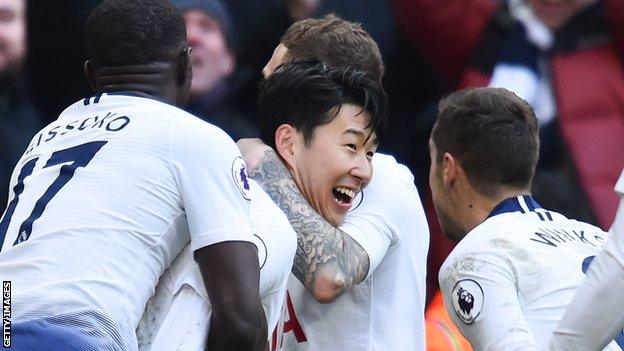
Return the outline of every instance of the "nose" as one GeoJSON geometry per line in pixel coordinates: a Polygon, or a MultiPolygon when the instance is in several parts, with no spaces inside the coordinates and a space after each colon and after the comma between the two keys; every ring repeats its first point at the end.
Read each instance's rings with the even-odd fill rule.
{"type": "Polygon", "coordinates": [[[364,154],[355,158],[353,167],[351,170],[351,175],[355,177],[360,179],[363,183],[367,183],[371,181],[373,171],[372,164],[370,160],[364,154]]]}

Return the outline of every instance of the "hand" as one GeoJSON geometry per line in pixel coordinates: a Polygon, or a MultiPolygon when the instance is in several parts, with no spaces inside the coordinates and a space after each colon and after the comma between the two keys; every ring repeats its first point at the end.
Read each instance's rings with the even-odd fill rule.
{"type": "Polygon", "coordinates": [[[256,169],[261,161],[264,155],[267,150],[271,150],[271,148],[259,139],[255,138],[247,138],[245,139],[241,139],[237,141],[237,145],[245,161],[247,166],[247,170],[248,174],[252,174],[256,169]]]}

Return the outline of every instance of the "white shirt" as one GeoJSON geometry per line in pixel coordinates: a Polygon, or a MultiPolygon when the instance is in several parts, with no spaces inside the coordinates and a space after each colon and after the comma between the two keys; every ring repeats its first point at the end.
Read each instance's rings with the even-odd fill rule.
{"type": "Polygon", "coordinates": [[[596,257],[587,273],[587,277],[581,285],[554,333],[550,345],[550,350],[569,350],[575,348],[581,350],[596,350],[609,345],[607,349],[624,349],[624,300],[621,295],[624,290],[624,169],[615,187],[615,191],[620,197],[620,204],[611,230],[612,234],[605,244],[603,249],[596,257]],[[619,348],[613,343],[609,344],[614,338],[619,348]]]}
{"type": "Polygon", "coordinates": [[[190,238],[194,249],[229,240],[253,241],[249,220],[249,193],[243,161],[235,144],[223,131],[177,108],[151,99],[125,95],[103,94],[77,102],[65,110],[58,119],[36,135],[17,165],[11,180],[11,200],[0,224],[0,237],[6,235],[0,256],[0,279],[13,281],[13,324],[40,319],[81,332],[101,349],[135,350],[137,346],[135,331],[147,300],[153,294],[158,278],[190,238]]]}
{"type": "Polygon", "coordinates": [[[535,350],[547,346],[550,336],[571,300],[579,284],[583,281],[587,267],[607,237],[607,233],[594,226],[567,218],[560,214],[543,209],[529,196],[520,196],[505,200],[494,209],[490,217],[467,234],[458,244],[442,265],[439,275],[440,285],[448,313],[475,350],[535,350]]]}
{"type": "MultiPolygon", "coordinates": [[[[160,279],[155,294],[148,302],[137,331],[140,350],[161,350],[204,351],[208,334],[211,309],[209,299],[198,267],[194,260],[188,244],[160,279]]],[[[253,199],[250,208],[250,219],[256,245],[259,251],[260,277],[260,295],[265,312],[269,331],[274,329],[280,316],[288,279],[296,250],[296,235],[285,215],[255,181],[250,179],[249,184],[253,199]]]]}
{"type": "Polygon", "coordinates": [[[299,281],[292,276],[289,280],[288,293],[285,310],[283,339],[281,345],[283,350],[424,350],[424,323],[426,260],[429,242],[429,232],[423,208],[410,171],[390,156],[377,153],[373,159],[374,175],[370,184],[357,197],[341,228],[361,245],[369,255],[370,267],[367,278],[360,284],[355,286],[331,303],[323,304],[316,302],[299,281]]]}

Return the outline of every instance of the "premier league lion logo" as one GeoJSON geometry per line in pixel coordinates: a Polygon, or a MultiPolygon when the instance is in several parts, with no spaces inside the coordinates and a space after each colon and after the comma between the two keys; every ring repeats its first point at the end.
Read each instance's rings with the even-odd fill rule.
{"type": "Polygon", "coordinates": [[[250,189],[250,185],[245,163],[241,156],[234,159],[231,170],[232,174],[232,178],[237,187],[241,193],[242,196],[247,200],[251,200],[250,189]]]}
{"type": "Polygon", "coordinates": [[[451,297],[452,304],[458,318],[468,325],[472,324],[479,315],[483,306],[484,296],[482,287],[474,279],[463,279],[456,283],[453,289],[451,297]]]}
{"type": "Polygon", "coordinates": [[[239,174],[241,181],[243,184],[244,189],[249,190],[250,190],[250,187],[248,182],[248,178],[246,173],[246,169],[244,166],[240,168],[239,174]]]}
{"type": "Polygon", "coordinates": [[[474,305],[474,297],[471,293],[460,287],[458,291],[457,290],[458,303],[461,310],[463,312],[466,314],[470,314],[470,311],[473,309],[474,305]]]}

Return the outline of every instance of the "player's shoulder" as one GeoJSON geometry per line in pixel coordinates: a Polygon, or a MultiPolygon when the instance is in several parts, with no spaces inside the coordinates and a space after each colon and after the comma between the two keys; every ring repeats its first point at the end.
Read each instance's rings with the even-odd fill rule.
{"type": "Polygon", "coordinates": [[[391,204],[397,204],[403,207],[410,207],[415,204],[421,202],[414,181],[414,177],[409,169],[405,166],[397,162],[395,158],[387,154],[376,153],[373,157],[373,177],[369,185],[364,191],[364,196],[368,195],[370,198],[374,198],[383,207],[390,206],[390,208],[396,208],[391,204]],[[382,205],[381,202],[387,202],[382,205]]]}
{"type": "Polygon", "coordinates": [[[414,177],[409,168],[402,164],[398,162],[393,156],[381,153],[375,153],[372,161],[373,165],[374,173],[381,176],[385,178],[390,177],[390,178],[399,180],[407,184],[413,184],[414,180],[414,177]]]}
{"type": "Polygon", "coordinates": [[[507,260],[505,249],[513,246],[517,236],[512,233],[514,229],[519,223],[514,213],[505,213],[489,218],[469,232],[459,241],[445,260],[440,270],[439,278],[445,280],[452,276],[458,277],[459,272],[467,273],[480,270],[480,264],[488,264],[488,260],[494,259],[503,261],[507,260]]]}

